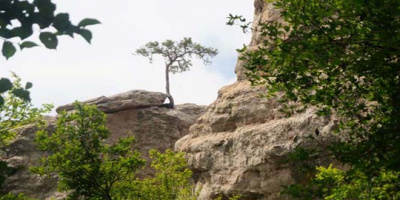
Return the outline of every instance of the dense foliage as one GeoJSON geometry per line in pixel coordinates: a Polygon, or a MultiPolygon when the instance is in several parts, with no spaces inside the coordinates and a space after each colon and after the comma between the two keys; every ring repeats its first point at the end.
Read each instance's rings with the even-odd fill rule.
{"type": "Polygon", "coordinates": [[[165,61],[166,90],[166,92],[170,101],[170,107],[174,107],[174,103],[173,98],[170,92],[169,73],[178,73],[188,71],[192,65],[191,59],[193,55],[202,60],[206,64],[210,64],[211,60],[210,59],[218,54],[218,50],[213,48],[205,47],[197,43],[194,43],[191,38],[184,38],[182,41],[176,42],[171,40],[167,40],[161,43],[156,41],[147,43],[144,47],[137,49],[135,53],[142,56],[147,57],[151,63],[154,56],[159,55],[163,57],[165,61]]]}
{"type": "Polygon", "coordinates": [[[289,105],[303,105],[290,107],[290,111],[297,112],[310,105],[318,107],[321,115],[336,115],[340,117],[338,133],[348,135],[348,140],[331,146],[329,150],[336,159],[351,167],[346,172],[336,169],[319,167],[317,176],[314,180],[314,186],[306,187],[293,186],[290,192],[300,199],[397,199],[400,189],[399,173],[400,169],[400,122],[400,1],[396,0],[324,0],[278,0],[272,4],[280,10],[283,21],[270,21],[261,23],[261,33],[264,37],[263,43],[257,50],[244,53],[242,59],[247,60],[248,77],[255,84],[267,84],[269,95],[283,94],[281,100],[289,105]],[[312,192],[307,193],[304,188],[309,188],[312,192]],[[294,101],[301,104],[288,104],[294,101]]]}

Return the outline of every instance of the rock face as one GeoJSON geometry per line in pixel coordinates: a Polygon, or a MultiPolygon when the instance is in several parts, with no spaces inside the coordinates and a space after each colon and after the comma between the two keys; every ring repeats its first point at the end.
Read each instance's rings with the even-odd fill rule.
{"type": "MultiPolygon", "coordinates": [[[[46,177],[40,177],[31,173],[29,167],[38,165],[41,157],[42,157],[46,154],[38,150],[35,146],[34,142],[35,134],[38,129],[35,125],[27,125],[14,130],[19,134],[10,145],[6,154],[6,159],[4,159],[8,164],[8,166],[13,168],[14,172],[12,175],[7,178],[2,189],[7,192],[11,192],[15,194],[22,193],[27,194],[29,197],[39,199],[51,199],[47,197],[52,197],[55,199],[61,199],[65,197],[65,195],[56,191],[57,178],[56,176],[46,177]]],[[[46,117],[45,119],[49,125],[46,130],[50,132],[55,131],[55,117],[46,117]]]]}
{"type": "MultiPolygon", "coordinates": [[[[236,68],[238,82],[220,89],[217,99],[197,121],[190,129],[190,134],[185,136],[174,145],[176,150],[186,152],[189,165],[194,172],[195,185],[200,191],[200,200],[210,200],[219,195],[228,196],[239,193],[242,200],[275,200],[288,198],[279,196],[282,186],[300,181],[302,178],[293,165],[285,164],[283,161],[294,148],[300,146],[315,146],[330,143],[333,139],[328,133],[335,128],[335,119],[328,117],[317,117],[313,108],[307,109],[304,113],[286,117],[280,110],[283,106],[275,99],[260,98],[266,91],[264,86],[252,87],[245,77],[244,61],[238,61],[236,68]],[[309,135],[317,137],[315,141],[308,140],[309,135]]],[[[278,11],[263,0],[255,0],[256,9],[254,22],[273,20],[280,20],[278,11]]],[[[259,27],[255,25],[252,41],[248,49],[255,49],[260,43],[259,27]]],[[[313,161],[321,164],[327,162],[326,158],[320,158],[313,161]]]]}
{"type": "MultiPolygon", "coordinates": [[[[112,142],[121,137],[130,136],[135,136],[137,149],[141,152],[144,157],[147,157],[148,150],[155,149],[162,151],[173,148],[176,141],[188,133],[189,128],[201,114],[205,112],[206,106],[200,106],[193,104],[176,105],[175,109],[169,109],[162,106],[166,96],[162,93],[150,92],[142,91],[131,91],[109,97],[102,97],[87,101],[86,103],[97,105],[100,109],[107,113],[107,125],[111,133],[109,140],[112,142]]],[[[15,174],[7,178],[5,185],[5,191],[9,191],[15,193],[25,193],[30,197],[42,199],[61,198],[66,195],[56,192],[57,177],[53,177],[44,179],[32,174],[28,170],[29,166],[37,165],[41,156],[45,155],[37,149],[34,144],[34,139],[37,129],[33,124],[19,129],[17,139],[11,143],[9,152],[6,159],[9,164],[17,169],[15,174]]],[[[48,128],[50,133],[54,128],[55,118],[48,118],[50,125],[48,128]]],[[[72,105],[58,107],[57,111],[65,110],[72,111],[72,105]]],[[[144,170],[143,175],[152,172],[144,170]]]]}
{"type": "MultiPolygon", "coordinates": [[[[174,143],[179,139],[189,133],[189,127],[194,124],[195,120],[205,111],[206,106],[199,106],[192,104],[185,104],[181,105],[176,105],[174,109],[170,109],[163,107],[156,106],[143,109],[130,109],[108,114],[107,117],[108,120],[107,125],[111,133],[110,142],[116,142],[119,138],[129,136],[135,136],[136,140],[135,146],[142,154],[146,159],[148,156],[148,151],[151,149],[156,149],[162,151],[174,148],[174,143]]],[[[151,172],[145,170],[145,173],[151,173],[151,172]]]]}
{"type": "MultiPolygon", "coordinates": [[[[303,113],[287,117],[280,111],[281,105],[274,99],[260,98],[260,94],[266,92],[264,87],[251,87],[247,81],[239,81],[234,84],[220,89],[218,98],[197,121],[190,129],[190,134],[185,136],[175,144],[175,149],[186,152],[190,168],[194,171],[197,188],[201,188],[200,200],[208,200],[222,194],[228,196],[239,192],[244,200],[271,200],[281,199],[278,194],[282,190],[282,186],[296,182],[299,176],[293,166],[282,162],[295,147],[329,143],[332,139],[328,134],[335,126],[335,119],[316,117],[314,108],[310,108],[303,113]],[[320,134],[314,144],[305,139],[310,136],[316,136],[317,129],[320,134]]],[[[317,162],[324,162],[322,158],[317,162]]]]}

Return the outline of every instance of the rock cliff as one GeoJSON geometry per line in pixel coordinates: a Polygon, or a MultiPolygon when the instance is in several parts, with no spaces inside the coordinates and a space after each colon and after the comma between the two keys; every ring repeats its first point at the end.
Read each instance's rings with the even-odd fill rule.
{"type": "MultiPolygon", "coordinates": [[[[153,149],[157,149],[163,151],[169,148],[172,149],[176,141],[188,133],[189,128],[201,114],[205,111],[206,107],[193,104],[176,105],[175,109],[169,109],[162,106],[167,96],[162,93],[139,90],[135,90],[109,97],[101,97],[83,102],[97,105],[99,109],[107,114],[107,125],[111,133],[109,140],[111,143],[121,137],[134,135],[136,139],[136,147],[147,159],[148,150],[153,149]]],[[[5,191],[10,191],[14,193],[24,193],[31,197],[42,199],[59,198],[66,196],[56,192],[56,187],[57,177],[42,178],[29,172],[29,166],[37,165],[40,158],[44,153],[37,150],[34,144],[34,139],[37,128],[33,125],[28,125],[17,130],[19,136],[11,143],[6,161],[16,169],[16,173],[8,177],[4,186],[5,191]]],[[[54,130],[56,117],[47,117],[49,133],[54,130]]],[[[62,106],[56,109],[59,112],[63,110],[70,111],[74,110],[72,104],[62,106]]],[[[152,173],[146,170],[142,174],[152,173]]]]}
{"type": "MultiPolygon", "coordinates": [[[[174,145],[176,150],[186,152],[189,165],[194,172],[195,185],[200,191],[200,200],[209,200],[221,195],[226,197],[237,193],[241,194],[241,200],[268,200],[287,199],[279,195],[282,186],[300,181],[303,177],[298,173],[293,165],[282,162],[295,147],[323,145],[329,143],[333,138],[328,134],[335,126],[335,119],[331,117],[317,117],[313,108],[308,109],[303,113],[287,117],[279,110],[283,107],[275,98],[269,99],[260,97],[265,93],[265,86],[251,86],[245,77],[244,61],[239,60],[236,67],[237,82],[233,84],[220,89],[217,100],[209,106],[207,110],[190,129],[190,134],[185,136],[174,145]],[[312,141],[305,139],[310,136],[316,136],[318,140],[312,141]]],[[[255,0],[255,15],[252,40],[248,48],[250,50],[257,48],[260,43],[261,36],[257,25],[259,21],[280,20],[279,11],[265,1],[261,0],[255,0]]],[[[319,163],[327,162],[326,158],[319,158],[313,161],[319,163]]]]}

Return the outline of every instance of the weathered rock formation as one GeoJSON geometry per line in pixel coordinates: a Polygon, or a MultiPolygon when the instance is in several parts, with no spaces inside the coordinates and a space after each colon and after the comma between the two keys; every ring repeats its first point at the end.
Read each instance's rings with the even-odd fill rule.
{"type": "MultiPolygon", "coordinates": [[[[149,149],[156,149],[163,151],[169,148],[172,149],[176,141],[188,133],[189,128],[201,114],[205,111],[206,107],[193,104],[176,105],[175,109],[169,109],[162,106],[167,96],[162,93],[142,91],[131,91],[109,97],[102,97],[84,102],[84,103],[97,105],[99,109],[107,114],[107,125],[111,133],[110,138],[110,142],[116,141],[119,137],[135,136],[136,140],[136,148],[146,157],[149,149]]],[[[34,142],[35,133],[38,129],[33,125],[29,125],[19,129],[17,139],[11,143],[9,152],[7,156],[7,161],[9,165],[17,169],[15,174],[7,178],[5,185],[5,190],[15,193],[24,193],[31,197],[42,199],[54,197],[63,197],[63,194],[56,193],[56,186],[57,178],[53,177],[44,179],[36,175],[30,173],[28,168],[38,164],[39,160],[44,154],[36,149],[34,142]]],[[[58,113],[62,110],[72,111],[73,107],[71,104],[57,108],[58,113]]],[[[49,131],[54,130],[54,124],[55,118],[48,118],[49,126],[49,131]]],[[[144,171],[144,173],[150,173],[150,171],[144,171]]]]}
{"type": "MultiPolygon", "coordinates": [[[[190,133],[178,141],[175,146],[176,150],[187,152],[188,163],[195,174],[195,181],[200,191],[200,200],[207,200],[219,195],[242,194],[242,199],[255,200],[280,199],[278,193],[282,190],[282,186],[296,182],[301,175],[297,174],[296,169],[291,165],[283,162],[289,153],[293,151],[295,147],[324,144],[332,139],[328,134],[335,125],[335,119],[317,117],[313,108],[308,109],[304,113],[287,117],[280,111],[281,105],[274,99],[259,98],[266,90],[262,87],[251,87],[247,81],[240,81],[232,85],[222,88],[217,99],[190,129],[190,133]],[[306,138],[310,136],[319,137],[313,144],[306,138]],[[316,131],[320,132],[319,136],[314,135],[316,131]]],[[[323,162],[322,158],[315,162],[323,162]]]]}
{"type": "MultiPolygon", "coordinates": [[[[244,65],[244,61],[238,61],[236,68],[238,82],[220,89],[217,99],[197,121],[190,129],[190,133],[178,141],[175,145],[175,150],[187,152],[188,164],[194,172],[195,183],[200,192],[200,200],[209,200],[218,195],[228,196],[232,194],[241,194],[241,200],[275,200],[288,198],[279,196],[282,186],[300,181],[303,177],[298,173],[293,165],[282,162],[295,147],[323,145],[329,143],[333,138],[327,134],[335,127],[335,119],[327,117],[317,117],[313,108],[307,109],[304,113],[286,117],[280,110],[283,106],[274,99],[269,99],[260,97],[266,92],[265,87],[261,86],[253,87],[246,79],[244,65]],[[305,139],[309,136],[315,136],[318,140],[312,141],[305,139]]],[[[263,0],[256,0],[255,4],[256,8],[252,40],[248,49],[251,50],[260,45],[260,36],[257,21],[280,20],[279,12],[263,0]]],[[[325,158],[320,158],[313,161],[320,164],[326,162],[325,158]]]]}

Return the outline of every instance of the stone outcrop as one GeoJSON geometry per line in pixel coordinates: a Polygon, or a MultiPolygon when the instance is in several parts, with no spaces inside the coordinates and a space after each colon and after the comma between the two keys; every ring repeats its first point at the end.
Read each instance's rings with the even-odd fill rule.
{"type": "MultiPolygon", "coordinates": [[[[166,95],[162,93],[142,91],[131,91],[109,97],[102,97],[87,101],[85,103],[97,105],[102,111],[107,112],[107,126],[111,133],[109,142],[114,142],[119,138],[133,135],[136,139],[136,147],[146,159],[148,156],[148,150],[153,149],[157,149],[163,151],[169,148],[173,149],[175,142],[188,133],[189,128],[201,114],[205,112],[206,106],[200,106],[193,104],[176,105],[174,109],[169,109],[163,106],[166,95]]],[[[33,166],[38,164],[39,160],[44,154],[35,147],[34,142],[35,133],[38,129],[33,125],[28,125],[17,130],[19,136],[12,142],[6,159],[9,165],[17,169],[15,174],[7,178],[5,185],[5,190],[15,193],[21,192],[26,194],[30,197],[39,198],[39,199],[62,198],[66,194],[56,193],[56,187],[57,177],[42,178],[29,172],[29,166],[33,166]]],[[[47,119],[50,124],[48,128],[50,133],[55,128],[55,119],[51,117],[47,119]]],[[[59,107],[57,111],[65,110],[70,111],[74,110],[72,104],[59,107]]],[[[148,170],[144,170],[143,176],[152,172],[148,170]]]]}
{"type": "MultiPolygon", "coordinates": [[[[242,199],[255,200],[281,199],[278,194],[282,190],[282,186],[296,182],[302,176],[297,173],[295,166],[283,162],[294,148],[301,146],[321,146],[332,141],[332,137],[328,134],[335,126],[335,118],[317,117],[313,108],[308,109],[304,113],[286,117],[280,110],[282,105],[274,99],[261,98],[260,94],[266,93],[264,87],[252,87],[247,81],[240,81],[232,85],[222,88],[217,99],[190,129],[190,134],[185,136],[175,144],[175,149],[186,152],[190,168],[194,171],[197,188],[201,188],[200,200],[208,200],[219,195],[242,194],[242,199]],[[318,138],[313,142],[307,140],[311,136],[318,138]]],[[[323,163],[325,158],[322,158],[314,162],[323,163]]]]}
{"type": "MultiPolygon", "coordinates": [[[[125,110],[115,113],[111,113],[107,115],[107,126],[111,133],[110,142],[116,142],[120,137],[134,136],[136,140],[135,146],[142,154],[146,159],[148,156],[148,151],[151,149],[156,149],[162,151],[174,148],[174,143],[179,139],[189,133],[189,127],[194,124],[195,120],[205,111],[206,106],[199,106],[192,104],[184,104],[182,105],[175,105],[175,109],[170,109],[157,106],[144,109],[133,109],[125,110]]],[[[151,172],[145,170],[145,173],[151,173],[151,172]]]]}
{"type": "MultiPolygon", "coordinates": [[[[267,92],[265,86],[252,86],[246,79],[245,70],[243,66],[245,61],[239,60],[235,70],[238,79],[236,83],[220,89],[217,100],[209,106],[207,110],[190,129],[190,134],[185,136],[174,145],[176,150],[186,152],[189,165],[194,172],[195,185],[200,191],[200,200],[210,200],[217,196],[222,195],[226,197],[232,194],[240,194],[242,200],[275,200],[288,198],[279,196],[282,186],[301,181],[304,177],[296,171],[296,166],[283,162],[296,147],[306,147],[313,146],[322,148],[336,139],[329,134],[336,126],[336,121],[334,117],[316,117],[314,108],[309,108],[302,113],[293,115],[289,117],[281,112],[282,104],[278,102],[276,98],[266,98],[260,97],[267,92]],[[316,137],[316,140],[308,140],[310,136],[316,137]]],[[[255,0],[256,8],[252,40],[248,48],[250,51],[256,48],[261,42],[260,27],[256,26],[258,21],[280,20],[278,10],[263,0],[255,0]]],[[[320,157],[314,160],[315,165],[330,162],[329,158],[320,157]]]]}
{"type": "MultiPolygon", "coordinates": [[[[115,95],[108,97],[103,96],[85,101],[83,103],[91,105],[97,105],[98,109],[106,113],[112,113],[124,110],[137,108],[136,109],[153,107],[162,105],[167,97],[167,95],[163,93],[159,92],[151,92],[143,90],[132,90],[127,92],[115,95]]],[[[62,111],[70,111],[74,109],[73,103],[61,106],[56,109],[57,113],[59,113],[62,111]]]]}

